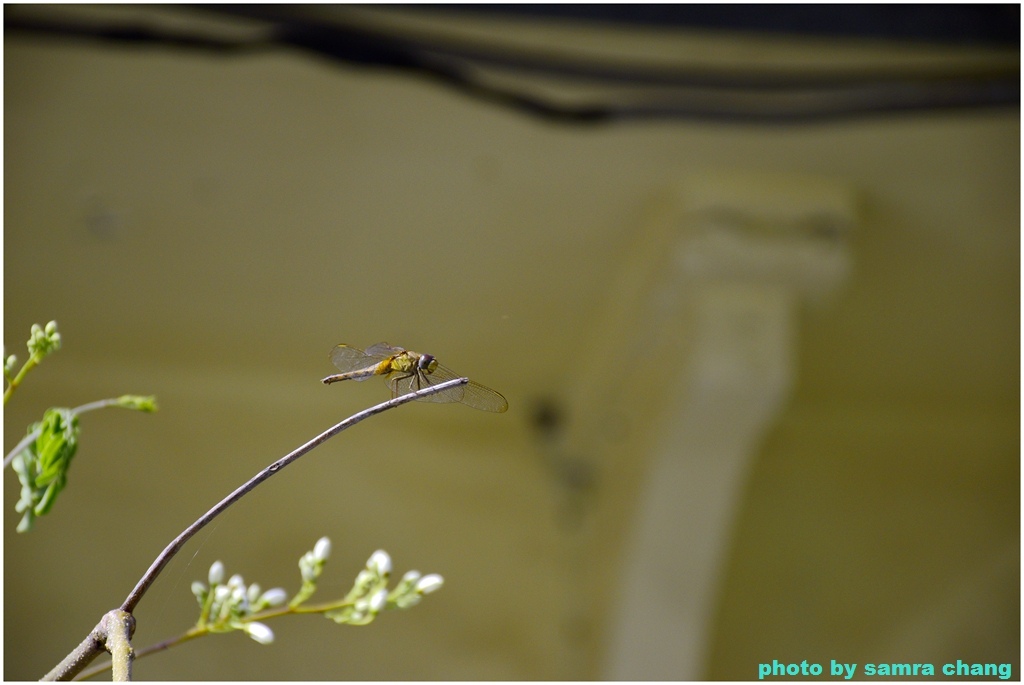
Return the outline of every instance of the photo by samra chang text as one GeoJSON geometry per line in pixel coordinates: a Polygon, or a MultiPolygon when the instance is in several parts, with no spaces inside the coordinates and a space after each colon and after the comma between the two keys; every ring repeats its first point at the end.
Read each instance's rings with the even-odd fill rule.
{"type": "Polygon", "coordinates": [[[1012,663],[969,663],[958,659],[954,662],[936,665],[929,663],[846,663],[830,659],[827,675],[822,664],[805,660],[798,663],[787,663],[774,660],[770,663],[758,663],[758,679],[775,678],[784,678],[789,679],[797,676],[814,677],[841,677],[845,679],[851,679],[857,676],[891,678],[920,676],[933,677],[996,677],[1005,681],[1012,677],[1012,663]]]}

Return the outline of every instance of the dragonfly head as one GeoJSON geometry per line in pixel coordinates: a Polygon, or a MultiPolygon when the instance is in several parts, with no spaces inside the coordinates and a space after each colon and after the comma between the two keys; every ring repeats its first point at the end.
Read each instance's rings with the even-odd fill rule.
{"type": "Polygon", "coordinates": [[[437,360],[431,354],[422,354],[417,363],[417,368],[422,371],[428,374],[433,372],[437,368],[438,364],[437,360]]]}

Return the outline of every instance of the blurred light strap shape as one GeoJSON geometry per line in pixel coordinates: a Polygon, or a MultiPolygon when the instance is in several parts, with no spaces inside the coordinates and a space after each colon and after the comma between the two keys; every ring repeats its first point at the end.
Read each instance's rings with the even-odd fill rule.
{"type": "Polygon", "coordinates": [[[690,178],[656,205],[618,280],[610,285],[608,309],[593,342],[580,383],[568,448],[593,460],[601,482],[617,484],[604,490],[590,522],[602,551],[617,560],[588,578],[594,590],[612,592],[616,600],[606,620],[606,651],[602,680],[702,679],[709,629],[722,565],[744,479],[765,433],[782,410],[794,381],[800,304],[825,305],[850,272],[847,238],[855,226],[856,204],[853,189],[828,179],[774,174],[721,174],[690,178]]]}

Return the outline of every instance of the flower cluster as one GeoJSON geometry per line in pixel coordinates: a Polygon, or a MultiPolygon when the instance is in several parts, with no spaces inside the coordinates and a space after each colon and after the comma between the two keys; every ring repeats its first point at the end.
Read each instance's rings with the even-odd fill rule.
{"type": "Polygon", "coordinates": [[[326,536],[319,539],[312,550],[305,553],[299,560],[299,567],[303,583],[299,591],[288,604],[293,608],[305,602],[316,591],[317,581],[331,552],[331,542],[326,536]]]}
{"type": "Polygon", "coordinates": [[[234,575],[224,583],[225,567],[219,560],[211,566],[208,578],[209,586],[196,580],[191,586],[201,608],[200,617],[193,631],[206,633],[242,630],[259,643],[268,644],[274,640],[273,631],[260,621],[290,613],[320,613],[340,624],[367,625],[384,609],[406,609],[419,603],[423,596],[439,589],[444,582],[439,574],[422,575],[417,571],[408,571],[392,591],[387,589],[392,567],[390,556],[383,550],[375,550],[357,576],[352,588],[344,598],[316,606],[304,604],[315,592],[326,561],[331,552],[331,541],[325,536],[298,560],[303,584],[294,597],[288,601],[286,592],[279,588],[262,592],[257,584],[246,586],[241,575],[234,575]]]}
{"type": "Polygon", "coordinates": [[[29,353],[39,361],[52,352],[59,350],[61,345],[61,336],[57,329],[57,325],[56,321],[49,321],[44,328],[34,323],[31,328],[30,337],[27,343],[29,353]]]}
{"type": "Polygon", "coordinates": [[[365,569],[358,574],[355,583],[345,598],[345,605],[336,610],[325,612],[325,616],[339,623],[346,623],[352,625],[364,625],[372,621],[380,611],[386,608],[407,608],[419,603],[423,595],[428,594],[440,588],[444,579],[436,573],[423,576],[417,571],[413,570],[406,573],[396,587],[389,592],[387,588],[392,566],[390,556],[383,550],[376,550],[368,560],[365,569]]]}
{"type": "Polygon", "coordinates": [[[208,574],[209,588],[200,581],[193,582],[191,588],[199,603],[201,612],[197,627],[212,632],[228,632],[241,629],[260,644],[270,644],[275,637],[270,628],[249,618],[253,615],[266,609],[283,605],[287,599],[287,594],[283,588],[274,588],[264,592],[256,582],[247,587],[241,575],[235,574],[224,583],[225,568],[221,561],[215,561],[208,574]]]}
{"type": "Polygon", "coordinates": [[[37,324],[32,324],[27,346],[29,353],[29,359],[15,375],[17,357],[12,354],[3,358],[3,368],[4,378],[9,383],[4,395],[4,403],[30,370],[40,363],[47,355],[60,349],[61,343],[61,336],[57,329],[57,321],[50,321],[44,328],[37,324]]]}

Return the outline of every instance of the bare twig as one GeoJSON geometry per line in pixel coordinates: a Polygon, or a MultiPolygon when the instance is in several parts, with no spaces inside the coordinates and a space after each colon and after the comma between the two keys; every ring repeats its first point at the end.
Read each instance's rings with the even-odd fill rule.
{"type": "Polygon", "coordinates": [[[40,679],[44,681],[57,681],[70,680],[101,653],[105,651],[106,635],[105,616],[83,641],[56,666],[51,671],[40,679]]]}

